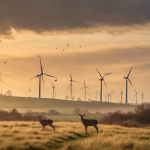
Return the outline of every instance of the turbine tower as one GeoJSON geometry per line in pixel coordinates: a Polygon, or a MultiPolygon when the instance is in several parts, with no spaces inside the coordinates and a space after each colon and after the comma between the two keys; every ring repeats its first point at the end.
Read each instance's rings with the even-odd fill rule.
{"type": "MultiPolygon", "coordinates": [[[[96,69],[99,74],[101,78],[101,79],[98,80],[101,81],[101,85],[100,96],[100,101],[102,104],[102,81],[104,80],[104,76],[107,75],[108,75],[113,73],[108,73],[106,74],[102,77],[100,73],[96,67],[96,69]]],[[[106,85],[105,80],[104,83],[106,88],[107,88],[106,85]]]]}
{"type": "Polygon", "coordinates": [[[128,90],[128,80],[132,86],[133,86],[130,80],[129,81],[129,76],[132,69],[132,66],[131,68],[126,78],[125,76],[124,79],[126,79],[126,105],[128,102],[128,92],[127,94],[128,90]]]}
{"type": "Polygon", "coordinates": [[[121,93],[119,95],[121,94],[121,104],[122,102],[122,94],[126,94],[122,92],[122,86],[121,88],[121,93]]]}
{"type": "Polygon", "coordinates": [[[136,94],[135,95],[133,98],[136,96],[136,106],[137,104],[137,95],[140,94],[135,91],[136,94]]]}
{"type": "Polygon", "coordinates": [[[86,88],[90,89],[85,85],[85,79],[84,81],[84,87],[81,89],[85,88],[85,96],[84,101],[86,101],[86,88]]]}
{"type": "Polygon", "coordinates": [[[52,97],[54,100],[54,93],[55,87],[52,82],[51,83],[53,87],[51,88],[53,88],[53,92],[52,97]]]}
{"type": "Polygon", "coordinates": [[[72,82],[76,82],[79,83],[76,81],[72,80],[72,76],[70,72],[70,78],[69,82],[70,80],[70,84],[68,88],[69,89],[70,87],[71,93],[71,100],[72,98],[72,82]]]}
{"type": "Polygon", "coordinates": [[[41,98],[41,78],[42,76],[43,83],[44,85],[44,82],[43,75],[47,75],[46,76],[57,78],[56,77],[46,74],[43,73],[43,69],[41,61],[41,58],[39,54],[40,62],[41,73],[37,75],[29,80],[30,81],[35,78],[39,77],[39,98],[41,98]]]}
{"type": "Polygon", "coordinates": [[[141,90],[142,94],[141,97],[142,95],[142,102],[143,104],[144,95],[142,91],[141,90]]]}

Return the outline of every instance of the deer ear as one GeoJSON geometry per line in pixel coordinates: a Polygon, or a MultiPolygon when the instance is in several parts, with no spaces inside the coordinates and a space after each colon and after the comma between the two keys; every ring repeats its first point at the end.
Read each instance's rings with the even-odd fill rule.
{"type": "Polygon", "coordinates": [[[80,116],[82,115],[80,114],[79,114],[80,116]]]}
{"type": "Polygon", "coordinates": [[[85,116],[85,115],[86,114],[82,115],[85,116]]]}

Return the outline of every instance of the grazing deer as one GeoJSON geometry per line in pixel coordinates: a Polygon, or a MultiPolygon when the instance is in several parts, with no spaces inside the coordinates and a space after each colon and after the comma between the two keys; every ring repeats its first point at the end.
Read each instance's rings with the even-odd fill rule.
{"type": "Polygon", "coordinates": [[[43,129],[44,131],[44,127],[47,125],[51,126],[54,130],[55,132],[55,127],[52,125],[53,121],[54,120],[48,119],[42,120],[41,117],[43,116],[38,116],[39,121],[43,127],[43,129]]]}
{"type": "Polygon", "coordinates": [[[81,118],[81,120],[83,124],[85,127],[86,135],[87,133],[87,128],[88,126],[92,126],[95,127],[95,128],[97,131],[98,134],[98,126],[97,128],[98,121],[94,119],[85,119],[82,117],[86,115],[85,114],[83,115],[79,114],[81,118]]]}

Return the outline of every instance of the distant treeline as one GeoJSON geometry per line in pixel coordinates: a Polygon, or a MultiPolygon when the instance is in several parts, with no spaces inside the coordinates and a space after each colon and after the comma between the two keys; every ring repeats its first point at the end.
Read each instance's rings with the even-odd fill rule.
{"type": "Polygon", "coordinates": [[[100,124],[108,124],[112,125],[113,124],[118,125],[122,125],[128,127],[141,127],[147,125],[149,125],[150,123],[150,103],[142,103],[144,104],[137,105],[134,111],[130,111],[126,113],[123,113],[123,112],[119,110],[112,113],[108,113],[108,115],[103,117],[99,121],[100,124]]]}
{"type": "MultiPolygon", "coordinates": [[[[49,110],[48,113],[43,112],[43,113],[29,111],[25,113],[21,113],[17,111],[19,110],[15,109],[10,110],[12,111],[5,111],[2,109],[0,109],[0,121],[38,121],[38,119],[37,115],[43,115],[45,114],[56,115],[60,114],[59,115],[61,114],[53,109],[49,110]]],[[[47,119],[47,118],[43,116],[42,119],[47,119]]]]}

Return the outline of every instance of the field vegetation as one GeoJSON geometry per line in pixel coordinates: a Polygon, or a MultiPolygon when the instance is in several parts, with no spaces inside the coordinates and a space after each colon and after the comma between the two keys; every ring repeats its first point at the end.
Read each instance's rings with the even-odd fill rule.
{"type": "Polygon", "coordinates": [[[21,121],[23,122],[15,121],[0,121],[0,150],[56,150],[54,149],[63,150],[113,150],[111,149],[120,150],[150,150],[150,127],[140,128],[128,128],[120,126],[114,125],[98,125],[99,129],[98,135],[93,127],[88,127],[88,134],[85,134],[84,127],[81,122],[54,122],[53,124],[57,130],[55,132],[51,127],[47,126],[45,131],[43,130],[41,124],[38,122],[27,122],[21,121]]]}

